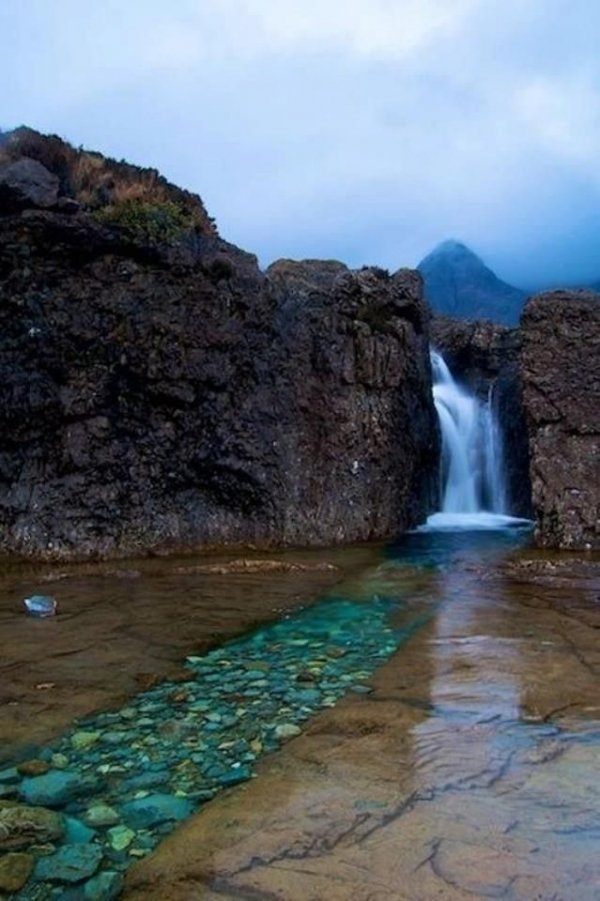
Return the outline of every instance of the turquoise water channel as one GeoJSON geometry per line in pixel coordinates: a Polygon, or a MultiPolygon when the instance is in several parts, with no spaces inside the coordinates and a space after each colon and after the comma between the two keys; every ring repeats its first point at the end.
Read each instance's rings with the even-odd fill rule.
{"type": "MultiPolygon", "coordinates": [[[[406,597],[366,593],[362,598],[331,596],[200,656],[186,658],[187,680],[161,684],[137,695],[121,710],[101,713],[80,722],[58,740],[38,750],[39,774],[24,775],[15,765],[0,772],[0,849],[34,856],[35,864],[27,884],[13,897],[33,901],[53,898],[104,901],[119,896],[123,872],[136,860],[150,853],[160,840],[219,791],[252,778],[256,761],[302,731],[302,724],[324,707],[332,707],[345,693],[370,693],[367,681],[373,672],[435,613],[435,606],[411,605],[406,597]]],[[[434,569],[451,564],[452,556],[464,547],[465,538],[432,533],[412,535],[386,553],[385,565],[434,569]]],[[[518,530],[477,537],[483,548],[504,551],[523,538],[518,530]]]]}

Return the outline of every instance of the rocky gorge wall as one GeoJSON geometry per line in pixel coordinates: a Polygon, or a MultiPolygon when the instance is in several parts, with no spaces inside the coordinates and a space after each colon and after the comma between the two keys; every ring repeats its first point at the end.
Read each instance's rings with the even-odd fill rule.
{"type": "Polygon", "coordinates": [[[119,164],[25,130],[13,135],[0,152],[0,551],[55,559],[111,556],[219,545],[319,544],[387,538],[415,524],[429,513],[438,460],[438,431],[432,402],[428,347],[428,321],[419,275],[404,270],[391,276],[377,268],[351,272],[339,263],[279,263],[263,274],[254,257],[223,241],[199,199],[170,185],[154,171],[119,164]]]}
{"type": "Polygon", "coordinates": [[[522,342],[522,371],[524,406],[530,445],[533,503],[536,522],[536,542],[543,546],[575,549],[600,547],[600,295],[589,292],[557,291],[536,296],[527,303],[521,322],[522,342]]]}

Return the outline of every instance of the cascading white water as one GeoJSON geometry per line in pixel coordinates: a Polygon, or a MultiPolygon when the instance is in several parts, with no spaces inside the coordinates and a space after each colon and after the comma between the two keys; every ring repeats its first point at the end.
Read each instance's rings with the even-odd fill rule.
{"type": "Polygon", "coordinates": [[[507,513],[507,493],[505,481],[505,461],[502,437],[497,417],[494,413],[493,406],[493,385],[490,385],[486,404],[482,408],[485,476],[483,485],[484,491],[484,506],[493,512],[502,513],[507,513]]]}
{"type": "Polygon", "coordinates": [[[456,384],[441,354],[433,349],[431,355],[433,374],[433,397],[439,420],[442,438],[441,483],[441,511],[428,519],[429,525],[459,527],[494,525],[506,518],[506,493],[501,435],[493,409],[491,390],[485,403],[456,384]]]}

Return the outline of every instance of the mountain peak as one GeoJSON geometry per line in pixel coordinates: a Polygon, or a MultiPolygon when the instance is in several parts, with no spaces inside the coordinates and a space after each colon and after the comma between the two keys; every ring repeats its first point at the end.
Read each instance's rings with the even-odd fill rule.
{"type": "Polygon", "coordinates": [[[474,256],[476,255],[461,241],[451,238],[452,239],[447,239],[436,245],[429,255],[448,254],[466,254],[474,256]]]}
{"type": "Polygon", "coordinates": [[[425,282],[425,296],[434,311],[454,317],[472,319],[486,319],[510,325],[517,323],[525,297],[524,292],[500,280],[492,270],[465,244],[455,239],[448,239],[436,246],[417,266],[425,282]]]}

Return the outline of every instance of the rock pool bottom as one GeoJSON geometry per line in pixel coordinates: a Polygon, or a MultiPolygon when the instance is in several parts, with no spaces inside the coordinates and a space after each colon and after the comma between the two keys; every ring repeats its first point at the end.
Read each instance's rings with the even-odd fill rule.
{"type": "Polygon", "coordinates": [[[122,874],[133,861],[148,854],[175,826],[212,798],[220,789],[252,779],[255,761],[301,731],[301,724],[321,709],[334,706],[344,693],[369,693],[365,680],[430,616],[433,608],[416,608],[399,595],[380,595],[371,581],[365,595],[355,591],[355,597],[332,596],[201,656],[188,656],[181,681],[163,683],[137,695],[123,709],[87,718],[58,740],[38,750],[34,758],[2,769],[0,778],[0,888],[21,899],[109,899],[118,896],[122,886],[122,874]]]}
{"type": "MultiPolygon", "coordinates": [[[[555,554],[524,549],[499,560],[491,551],[504,543],[504,536],[466,536],[470,545],[460,548],[460,536],[448,535],[443,541],[456,543],[451,565],[431,565],[429,584],[409,590],[404,565],[380,568],[379,593],[423,591],[435,605],[434,615],[370,677],[371,694],[347,696],[306,724],[300,736],[257,764],[258,777],[219,795],[184,823],[127,873],[124,894],[128,901],[220,901],[238,898],[345,901],[472,901],[496,897],[514,901],[598,901],[600,897],[600,642],[600,556],[555,554]]],[[[439,558],[438,538],[417,550],[424,567],[439,558]]]]}

